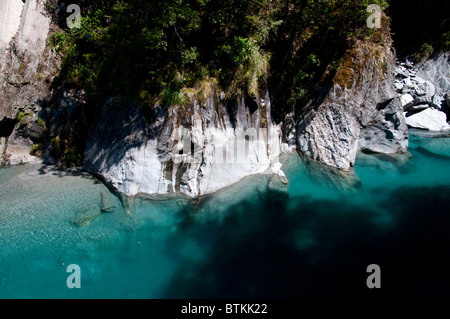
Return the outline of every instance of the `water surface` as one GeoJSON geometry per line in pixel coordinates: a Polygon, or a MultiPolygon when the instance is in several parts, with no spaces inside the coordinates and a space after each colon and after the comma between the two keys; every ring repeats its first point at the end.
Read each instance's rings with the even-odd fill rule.
{"type": "Polygon", "coordinates": [[[286,188],[268,175],[251,176],[236,184],[215,194],[204,197],[198,203],[181,196],[152,197],[123,201],[92,176],[77,172],[61,173],[51,167],[25,166],[0,169],[0,298],[259,298],[388,297],[405,296],[450,297],[449,253],[450,235],[450,139],[410,135],[410,156],[395,156],[359,154],[354,174],[345,176],[303,160],[296,153],[285,157],[283,168],[290,182],[286,188]],[[368,290],[366,267],[371,264],[379,264],[382,271],[382,289],[368,290]],[[70,289],[66,287],[67,267],[77,263],[81,269],[81,289],[70,289]],[[102,206],[102,196],[107,196],[112,211],[79,220],[93,208],[102,206]]]}

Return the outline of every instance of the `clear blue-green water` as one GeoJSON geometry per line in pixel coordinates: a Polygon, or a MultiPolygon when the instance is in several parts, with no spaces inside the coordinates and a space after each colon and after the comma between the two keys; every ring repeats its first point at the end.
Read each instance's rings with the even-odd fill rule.
{"type": "Polygon", "coordinates": [[[252,176],[233,186],[195,202],[181,196],[140,198],[127,202],[110,193],[104,185],[89,175],[62,173],[39,167],[13,167],[0,169],[0,298],[257,298],[388,297],[407,296],[450,297],[450,138],[431,138],[410,136],[410,156],[387,156],[359,154],[354,176],[339,177],[302,160],[294,153],[285,159],[283,168],[290,182],[287,189],[274,188],[268,175],[252,176]],[[107,193],[115,208],[83,223],[76,223],[87,207],[101,206],[102,193],[107,193]],[[368,290],[366,267],[371,264],[380,264],[382,289],[368,290]],[[69,264],[78,264],[81,270],[81,289],[69,289],[66,284],[69,264]]]}

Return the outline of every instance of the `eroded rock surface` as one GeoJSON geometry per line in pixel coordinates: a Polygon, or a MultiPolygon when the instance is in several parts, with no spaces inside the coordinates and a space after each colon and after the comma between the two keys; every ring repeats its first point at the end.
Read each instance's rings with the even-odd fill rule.
{"type": "Polygon", "coordinates": [[[300,116],[297,127],[297,142],[299,152],[328,165],[343,170],[349,170],[355,163],[357,150],[364,150],[385,153],[399,153],[406,152],[408,147],[408,130],[402,112],[401,102],[395,91],[393,73],[395,66],[395,55],[391,48],[390,32],[386,31],[385,42],[379,44],[358,40],[342,59],[342,64],[333,81],[333,85],[330,91],[319,105],[311,104],[305,114],[300,116]]]}

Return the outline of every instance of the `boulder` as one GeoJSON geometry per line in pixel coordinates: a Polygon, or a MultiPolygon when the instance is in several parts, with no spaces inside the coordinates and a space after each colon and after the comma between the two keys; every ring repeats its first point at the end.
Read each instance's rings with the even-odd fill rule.
{"type": "Polygon", "coordinates": [[[420,66],[418,73],[418,75],[424,79],[429,81],[434,84],[436,90],[436,94],[443,96],[449,92],[450,88],[450,52],[438,52],[420,66]]]}
{"type": "Polygon", "coordinates": [[[414,100],[413,96],[409,94],[404,94],[400,97],[401,103],[401,104],[404,110],[407,110],[412,104],[412,103],[414,100]]]}
{"type": "Polygon", "coordinates": [[[395,89],[399,92],[402,92],[402,88],[403,89],[405,84],[401,81],[397,80],[394,81],[394,85],[395,89]]]}
{"type": "Polygon", "coordinates": [[[158,106],[143,108],[129,101],[110,99],[103,105],[101,116],[87,141],[84,159],[85,168],[90,172],[100,177],[111,187],[128,196],[134,196],[138,194],[164,194],[180,192],[193,198],[218,191],[237,182],[247,176],[265,172],[281,153],[281,127],[272,121],[270,96],[267,90],[255,100],[249,100],[242,97],[232,105],[220,101],[220,94],[211,85],[211,91],[206,100],[201,102],[194,97],[183,107],[171,106],[166,109],[158,106]]]}
{"type": "Polygon", "coordinates": [[[403,153],[407,151],[408,143],[407,133],[408,129],[403,117],[404,116],[397,111],[401,108],[399,99],[394,99],[382,110],[378,113],[371,126],[364,128],[361,132],[358,144],[359,150],[366,151],[373,153],[393,154],[398,152],[403,153]]]}
{"type": "Polygon", "coordinates": [[[445,101],[444,97],[440,96],[441,95],[436,94],[433,98],[430,106],[439,110],[443,111],[445,101]]]}
{"type": "Polygon", "coordinates": [[[436,90],[434,85],[429,81],[426,81],[416,89],[416,94],[419,96],[425,96],[428,102],[429,101],[431,103],[433,98],[436,93],[436,90]]]}
{"type": "Polygon", "coordinates": [[[409,78],[411,75],[410,71],[403,66],[399,65],[395,70],[394,73],[399,76],[405,78],[409,78]]]}
{"type": "Polygon", "coordinates": [[[406,114],[406,123],[409,127],[423,129],[431,131],[445,131],[450,130],[450,126],[447,122],[446,114],[436,109],[429,108],[418,113],[410,115],[411,114],[406,114]]]}
{"type": "Polygon", "coordinates": [[[101,212],[106,213],[110,213],[116,209],[116,205],[110,193],[105,191],[104,190],[101,194],[101,212]]]}

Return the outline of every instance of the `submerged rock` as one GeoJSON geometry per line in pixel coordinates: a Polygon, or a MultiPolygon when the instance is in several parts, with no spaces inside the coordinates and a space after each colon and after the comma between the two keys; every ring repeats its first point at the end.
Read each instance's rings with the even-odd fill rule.
{"type": "Polygon", "coordinates": [[[105,191],[102,191],[101,196],[101,212],[108,213],[110,213],[116,209],[117,207],[110,193],[105,191]]]}
{"type": "Polygon", "coordinates": [[[302,156],[304,162],[307,168],[306,173],[313,179],[317,182],[325,186],[335,188],[340,190],[349,191],[354,191],[361,186],[361,182],[358,176],[353,169],[346,171],[341,170],[331,166],[316,161],[304,156],[302,156]]]}
{"type": "Polygon", "coordinates": [[[79,227],[87,227],[101,215],[101,210],[98,205],[90,205],[92,204],[88,205],[80,211],[79,211],[75,217],[72,222],[75,225],[79,227]]]}

